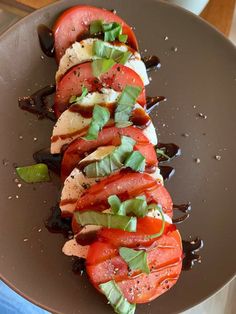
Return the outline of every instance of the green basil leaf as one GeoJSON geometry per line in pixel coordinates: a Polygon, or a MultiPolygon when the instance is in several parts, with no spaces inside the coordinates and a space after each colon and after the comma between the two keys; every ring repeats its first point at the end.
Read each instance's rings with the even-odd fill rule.
{"type": "Polygon", "coordinates": [[[102,32],[103,32],[103,21],[101,20],[94,20],[96,21],[92,21],[90,25],[90,33],[91,35],[96,34],[102,32]]]}
{"type": "Polygon", "coordinates": [[[69,101],[70,105],[71,104],[81,103],[79,102],[88,94],[88,90],[87,88],[83,86],[82,88],[82,92],[81,96],[71,96],[70,100],[69,101]]]}
{"type": "Polygon", "coordinates": [[[136,251],[136,250],[124,247],[122,247],[119,249],[119,253],[120,255],[125,261],[128,265],[131,270],[140,270],[145,273],[149,274],[150,272],[150,270],[147,261],[147,254],[144,250],[140,250],[136,251]]]}
{"type": "Polygon", "coordinates": [[[50,179],[47,165],[42,163],[41,163],[33,165],[22,167],[17,167],[16,170],[17,173],[20,178],[27,183],[32,183],[45,182],[50,181],[50,179]]]}
{"type": "Polygon", "coordinates": [[[100,59],[94,60],[92,62],[92,68],[93,74],[95,77],[99,77],[101,74],[105,73],[111,68],[115,65],[115,61],[112,59],[106,59],[102,58],[104,59],[100,59]]]}
{"type": "Polygon", "coordinates": [[[135,198],[130,199],[123,202],[120,201],[119,197],[115,195],[111,195],[108,199],[108,202],[111,207],[112,213],[119,215],[126,215],[133,214],[137,217],[143,217],[147,215],[148,211],[148,207],[145,196],[139,196],[135,198]]]}
{"type": "Polygon", "coordinates": [[[131,112],[141,91],[141,87],[139,87],[127,85],[120,95],[118,102],[118,104],[115,111],[115,121],[117,125],[120,125],[125,122],[128,121],[131,114],[131,112]]]}
{"type": "Polygon", "coordinates": [[[121,203],[121,202],[118,196],[116,195],[112,195],[108,197],[108,202],[111,207],[113,215],[114,214],[116,214],[119,210],[121,203]]]}
{"type": "Polygon", "coordinates": [[[134,171],[138,171],[143,172],[145,169],[145,157],[138,151],[133,151],[130,155],[125,161],[124,165],[134,170],[134,171]]]}
{"type": "Polygon", "coordinates": [[[136,231],[137,223],[137,218],[135,217],[122,216],[105,213],[93,211],[78,211],[74,213],[74,215],[76,220],[81,226],[90,225],[97,225],[102,226],[108,228],[116,229],[120,229],[125,231],[134,232],[136,231]]]}
{"type": "Polygon", "coordinates": [[[118,37],[119,41],[123,43],[126,43],[128,38],[128,35],[123,34],[119,34],[118,37]]]}
{"type": "Polygon", "coordinates": [[[135,141],[131,138],[126,136],[122,136],[121,139],[121,145],[119,146],[110,154],[104,158],[102,160],[91,163],[84,168],[84,171],[87,177],[102,177],[106,176],[119,169],[123,167],[123,164],[126,159],[133,150],[134,144],[135,146],[135,141]]]}
{"type": "Polygon", "coordinates": [[[110,117],[110,113],[108,109],[104,107],[97,105],[95,105],[93,110],[93,114],[92,119],[90,123],[88,131],[84,139],[89,140],[93,140],[97,139],[98,135],[101,130],[106,124],[109,121],[110,117]]]}
{"type": "Polygon", "coordinates": [[[167,160],[171,159],[170,158],[166,153],[165,155],[164,149],[165,151],[164,147],[163,149],[156,148],[157,157],[159,157],[157,158],[163,157],[167,160]]]}
{"type": "Polygon", "coordinates": [[[110,41],[108,42],[115,41],[116,39],[121,33],[122,35],[122,29],[121,25],[115,22],[112,23],[104,24],[103,25],[104,37],[104,41],[110,41]]]}
{"type": "Polygon", "coordinates": [[[155,204],[151,204],[148,206],[148,210],[153,209],[158,210],[160,212],[162,220],[162,224],[160,232],[158,232],[158,233],[147,236],[147,238],[151,239],[159,237],[163,234],[165,227],[165,220],[163,212],[161,207],[155,204]]]}
{"type": "Polygon", "coordinates": [[[114,280],[112,280],[105,283],[100,284],[99,287],[104,295],[107,297],[108,301],[114,309],[114,311],[118,314],[134,314],[136,305],[134,304],[129,303],[125,297],[124,296],[119,287],[114,280]]]}
{"type": "Polygon", "coordinates": [[[107,44],[100,40],[98,40],[93,43],[93,55],[97,55],[96,56],[101,58],[112,59],[117,63],[121,64],[125,64],[131,55],[132,54],[128,51],[122,51],[113,47],[110,47],[106,45],[107,44]]]}

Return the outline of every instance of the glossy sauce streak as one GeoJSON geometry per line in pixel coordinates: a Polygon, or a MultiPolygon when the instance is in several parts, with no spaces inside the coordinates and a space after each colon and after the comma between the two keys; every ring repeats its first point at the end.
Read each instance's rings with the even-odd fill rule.
{"type": "Polygon", "coordinates": [[[200,250],[203,246],[203,241],[199,238],[197,237],[195,240],[191,241],[182,241],[184,257],[183,259],[182,270],[189,270],[197,263],[201,263],[201,256],[195,253],[195,252],[200,250]]]}
{"type": "Polygon", "coordinates": [[[33,154],[33,157],[37,164],[38,163],[45,163],[48,167],[51,170],[55,173],[59,175],[60,175],[61,169],[62,154],[51,154],[49,149],[43,149],[33,154]]]}
{"type": "Polygon", "coordinates": [[[142,58],[143,61],[146,67],[147,71],[148,71],[160,68],[161,66],[160,60],[157,56],[153,55],[151,56],[150,56],[142,58]]]}
{"type": "Polygon", "coordinates": [[[83,246],[90,245],[96,240],[97,240],[97,231],[91,231],[89,232],[84,233],[82,232],[77,234],[76,239],[77,243],[83,246]]]}
{"type": "Polygon", "coordinates": [[[73,257],[72,271],[76,274],[82,275],[85,272],[86,268],[86,264],[85,266],[86,260],[87,259],[77,257],[73,257]]]}
{"type": "Polygon", "coordinates": [[[187,203],[187,204],[176,205],[175,203],[173,206],[173,210],[177,210],[183,213],[184,213],[184,215],[172,219],[173,223],[178,224],[178,223],[182,223],[184,221],[189,218],[190,214],[189,213],[191,210],[191,203],[187,203]]]}
{"type": "Polygon", "coordinates": [[[49,106],[48,101],[47,103],[46,97],[54,93],[56,89],[54,85],[49,85],[39,90],[30,96],[22,97],[18,99],[18,104],[21,109],[37,115],[39,119],[47,118],[53,121],[56,121],[56,119],[52,106],[49,106]]]}
{"type": "Polygon", "coordinates": [[[168,166],[159,166],[160,172],[160,173],[162,176],[164,180],[168,180],[169,179],[174,175],[175,171],[176,170],[172,167],[168,166]]]}
{"type": "Polygon", "coordinates": [[[45,25],[44,24],[40,24],[37,29],[40,46],[45,55],[46,55],[49,57],[54,57],[54,36],[52,30],[45,25]]]}
{"type": "Polygon", "coordinates": [[[133,124],[141,128],[143,128],[147,127],[150,123],[151,121],[149,116],[144,110],[140,108],[137,108],[133,110],[132,115],[130,119],[131,122],[133,122],[133,124]]]}
{"type": "Polygon", "coordinates": [[[146,99],[146,110],[147,114],[149,114],[158,106],[161,101],[166,101],[166,98],[163,96],[154,96],[156,97],[147,96],[146,99]]]}
{"type": "Polygon", "coordinates": [[[158,156],[158,161],[161,162],[167,161],[177,156],[181,155],[181,151],[180,147],[173,143],[158,143],[156,147],[159,149],[163,150],[163,151],[169,158],[168,160],[165,156],[161,155],[158,156]]]}
{"type": "Polygon", "coordinates": [[[64,235],[64,236],[68,238],[69,237],[74,233],[72,233],[71,224],[71,218],[65,218],[61,217],[61,211],[59,206],[58,205],[51,207],[51,215],[47,220],[45,223],[46,228],[51,232],[54,233],[60,233],[64,235]]]}
{"type": "MultiPolygon", "coordinates": [[[[83,117],[89,119],[87,118],[92,118],[93,114],[94,105],[86,105],[86,106],[78,104],[74,104],[69,107],[69,111],[73,112],[78,113],[83,117]]],[[[116,103],[100,103],[99,106],[106,107],[109,111],[111,116],[114,116],[116,105],[116,103]]]]}

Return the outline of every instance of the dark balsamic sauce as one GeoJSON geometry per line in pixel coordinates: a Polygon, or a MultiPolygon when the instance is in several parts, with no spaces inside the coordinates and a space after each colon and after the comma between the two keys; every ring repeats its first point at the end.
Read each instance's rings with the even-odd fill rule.
{"type": "Polygon", "coordinates": [[[167,180],[171,178],[175,172],[175,169],[173,167],[169,166],[159,166],[160,172],[160,173],[165,181],[166,180],[167,180]]]}
{"type": "Polygon", "coordinates": [[[38,163],[45,163],[51,171],[52,171],[58,175],[60,175],[61,171],[61,167],[62,155],[60,154],[51,154],[49,149],[43,149],[39,151],[34,153],[33,156],[34,160],[38,163]]]}
{"type": "Polygon", "coordinates": [[[146,110],[147,114],[149,114],[158,106],[161,101],[166,101],[166,98],[163,96],[154,96],[156,97],[147,96],[146,99],[146,110]]]}
{"type": "Polygon", "coordinates": [[[52,30],[45,25],[44,24],[40,24],[37,29],[40,46],[45,55],[49,57],[54,57],[54,36],[52,30]]]}
{"type": "Polygon", "coordinates": [[[200,255],[195,253],[195,252],[200,250],[203,246],[203,241],[199,238],[197,237],[195,240],[191,241],[182,241],[183,251],[184,257],[183,259],[182,270],[191,270],[196,263],[201,263],[201,257],[200,255]]]}
{"type": "Polygon", "coordinates": [[[85,273],[86,267],[85,262],[87,261],[84,258],[74,257],[73,258],[72,271],[76,274],[83,275],[81,274],[85,273]]]}
{"type": "Polygon", "coordinates": [[[146,67],[147,71],[149,71],[160,68],[161,66],[160,60],[157,56],[153,55],[152,56],[144,57],[142,59],[146,67]]]}
{"type": "Polygon", "coordinates": [[[190,214],[189,213],[191,210],[191,203],[187,203],[187,204],[176,205],[175,203],[173,206],[173,210],[177,210],[183,213],[184,213],[184,215],[172,219],[173,223],[176,224],[184,222],[185,220],[189,218],[190,214]]]}
{"type": "Polygon", "coordinates": [[[173,143],[158,143],[156,147],[164,152],[169,158],[169,159],[166,157],[162,155],[158,155],[158,161],[161,162],[167,161],[177,156],[181,155],[181,151],[180,147],[173,143]]]}
{"type": "Polygon", "coordinates": [[[76,235],[76,242],[81,245],[83,246],[90,245],[97,239],[97,231],[92,231],[88,232],[85,232],[87,233],[81,232],[76,235]]]}
{"type": "Polygon", "coordinates": [[[21,109],[37,115],[39,119],[47,118],[53,121],[57,121],[53,110],[51,105],[49,105],[46,99],[46,97],[54,93],[56,89],[54,85],[49,85],[39,90],[30,96],[22,97],[19,98],[18,101],[19,106],[21,109]]]}
{"type": "Polygon", "coordinates": [[[53,233],[60,233],[64,235],[64,236],[68,238],[72,236],[73,232],[72,233],[71,222],[71,218],[65,218],[61,216],[61,210],[59,206],[58,205],[51,207],[51,215],[47,220],[45,223],[45,225],[48,230],[53,233]]]}

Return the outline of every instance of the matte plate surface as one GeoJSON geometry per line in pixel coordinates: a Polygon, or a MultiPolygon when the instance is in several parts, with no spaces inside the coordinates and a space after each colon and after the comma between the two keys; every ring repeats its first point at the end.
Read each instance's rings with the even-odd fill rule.
{"type": "MultiPolygon", "coordinates": [[[[191,201],[193,207],[190,219],[179,226],[184,239],[199,236],[203,239],[205,244],[202,252],[202,263],[189,272],[183,272],[179,281],[173,289],[149,305],[138,306],[137,313],[177,313],[192,306],[213,294],[234,276],[236,264],[235,236],[236,204],[235,182],[236,174],[235,160],[236,74],[236,51],[232,44],[216,31],[200,19],[179,8],[150,0],[102,1],[92,0],[85,3],[116,10],[129,24],[133,25],[143,54],[156,54],[160,57],[162,65],[159,71],[151,73],[152,81],[148,89],[148,95],[165,95],[169,100],[152,114],[161,142],[176,142],[182,149],[182,156],[171,163],[176,167],[176,175],[166,184],[176,204],[191,201]],[[200,118],[197,113],[203,113],[207,118],[200,118]],[[215,160],[215,155],[220,155],[222,160],[215,160]],[[195,158],[200,158],[200,163],[195,163],[195,158]]],[[[14,165],[26,165],[33,163],[32,154],[37,150],[49,146],[49,140],[53,124],[48,121],[38,121],[36,117],[18,109],[17,97],[27,95],[48,84],[53,83],[56,66],[54,60],[44,57],[39,47],[36,29],[39,24],[44,23],[51,26],[56,17],[65,9],[80,1],[64,1],[38,11],[20,21],[1,37],[0,46],[1,87],[0,126],[1,161],[0,170],[0,269],[2,278],[24,296],[49,310],[66,314],[79,313],[111,313],[111,308],[106,303],[104,298],[95,291],[86,278],[74,275],[71,269],[72,261],[60,252],[65,239],[60,235],[52,235],[44,228],[44,220],[48,217],[50,207],[55,204],[59,196],[58,180],[54,178],[53,183],[31,185],[23,184],[20,188],[15,181],[14,165]]]]}

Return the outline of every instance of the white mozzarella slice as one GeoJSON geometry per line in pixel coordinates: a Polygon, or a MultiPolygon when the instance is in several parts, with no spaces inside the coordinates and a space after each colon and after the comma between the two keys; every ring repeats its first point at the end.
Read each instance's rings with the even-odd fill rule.
{"type": "Polygon", "coordinates": [[[65,255],[70,256],[74,256],[87,259],[87,257],[89,246],[83,246],[78,244],[75,238],[72,239],[67,241],[64,245],[62,249],[62,251],[65,255]]]}
{"type": "Polygon", "coordinates": [[[61,197],[60,207],[62,212],[67,213],[73,213],[74,210],[78,199],[81,195],[89,186],[94,184],[96,182],[96,178],[88,178],[78,169],[76,167],[66,179],[62,190],[61,197]]]}
{"type": "MultiPolygon", "coordinates": [[[[69,144],[74,140],[80,136],[82,136],[86,133],[86,129],[89,125],[92,119],[88,118],[85,118],[77,112],[73,112],[68,109],[64,111],[56,123],[53,129],[51,140],[51,153],[53,154],[60,153],[63,146],[69,144]]],[[[90,93],[80,101],[80,105],[85,107],[87,106],[91,106],[91,104],[98,104],[105,103],[109,104],[114,103],[119,99],[120,93],[110,89],[103,88],[100,92],[96,92],[90,93]]],[[[153,145],[157,145],[157,137],[154,125],[151,121],[148,126],[142,130],[142,131],[153,145]]],[[[139,104],[135,104],[135,108],[142,108],[139,104]]]]}
{"type": "MultiPolygon", "coordinates": [[[[60,60],[58,71],[56,73],[56,82],[71,68],[76,65],[88,61],[98,59],[98,57],[93,54],[93,43],[99,39],[93,38],[89,38],[79,42],[75,42],[72,46],[68,48],[63,56],[60,60]]],[[[129,59],[124,65],[128,67],[135,71],[140,76],[143,81],[144,85],[148,85],[149,81],[145,65],[141,59],[139,52],[134,52],[129,59]]],[[[119,43],[119,45],[111,44],[106,42],[105,45],[109,47],[114,48],[114,47],[119,50],[125,52],[129,50],[129,48],[126,44],[119,43]]]]}

